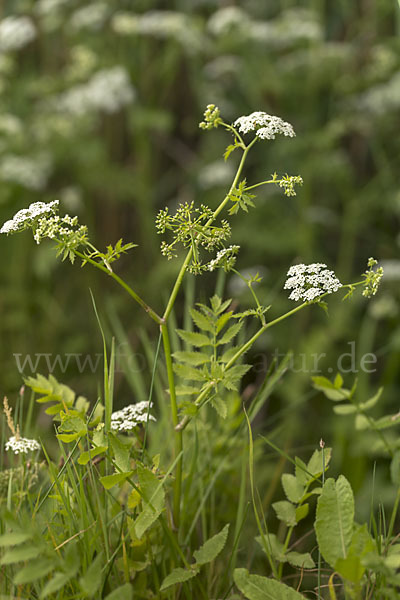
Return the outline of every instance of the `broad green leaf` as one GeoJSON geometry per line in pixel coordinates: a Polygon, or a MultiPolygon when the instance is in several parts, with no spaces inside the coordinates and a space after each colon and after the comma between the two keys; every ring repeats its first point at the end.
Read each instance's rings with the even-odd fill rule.
{"type": "Polygon", "coordinates": [[[162,484],[154,473],[150,470],[138,463],[137,467],[140,489],[143,495],[143,510],[139,515],[135,521],[135,531],[138,538],[140,539],[147,530],[158,518],[165,506],[164,491],[162,484]]]}
{"type": "Polygon", "coordinates": [[[309,553],[300,553],[292,551],[286,554],[286,558],[290,565],[301,568],[308,569],[312,569],[316,566],[314,561],[309,553]]]}
{"type": "Polygon", "coordinates": [[[288,527],[295,526],[297,522],[296,519],[296,508],[291,502],[285,501],[279,501],[272,504],[273,509],[274,509],[279,520],[283,521],[288,527]]]}
{"type": "Polygon", "coordinates": [[[307,471],[314,476],[318,477],[322,474],[324,465],[326,469],[330,461],[332,452],[331,448],[326,447],[324,450],[315,450],[307,464],[307,471]]]}
{"type": "Polygon", "coordinates": [[[210,356],[207,354],[202,352],[182,351],[177,351],[172,355],[177,361],[186,363],[193,366],[197,366],[206,363],[210,361],[210,356]]]}
{"type": "Polygon", "coordinates": [[[103,453],[107,450],[107,446],[98,446],[94,448],[93,448],[89,451],[85,451],[81,453],[77,461],[79,465],[85,465],[91,460],[97,456],[103,453]]]}
{"type": "Polygon", "coordinates": [[[198,550],[194,551],[193,555],[196,561],[196,565],[202,565],[210,562],[214,560],[222,550],[225,546],[228,535],[229,529],[229,524],[226,524],[224,528],[218,533],[204,543],[198,550]]]}
{"type": "Polygon", "coordinates": [[[372,428],[371,427],[371,422],[375,424],[375,420],[370,417],[370,422],[368,419],[364,414],[357,414],[355,418],[355,427],[357,431],[363,430],[372,428]]]}
{"type": "Polygon", "coordinates": [[[173,366],[174,372],[181,378],[185,380],[200,381],[204,381],[205,378],[203,373],[195,368],[185,364],[179,364],[175,363],[173,366]]]}
{"type": "Polygon", "coordinates": [[[243,324],[244,323],[239,321],[227,329],[227,330],[224,334],[218,341],[218,345],[223,345],[229,343],[239,332],[243,325],[243,324]]]}
{"type": "Polygon", "coordinates": [[[305,600],[304,596],[292,588],[276,580],[256,575],[252,575],[245,569],[235,569],[234,574],[234,580],[237,587],[248,600],[305,600]]]}
{"type": "Polygon", "coordinates": [[[7,551],[1,559],[0,564],[6,565],[7,564],[12,564],[17,562],[24,561],[37,557],[39,553],[39,550],[37,546],[24,546],[26,545],[7,551]]]}
{"type": "Polygon", "coordinates": [[[121,473],[115,473],[111,475],[104,476],[99,478],[100,481],[106,490],[110,489],[116,485],[122,482],[132,475],[133,475],[134,471],[127,471],[129,472],[121,473]]]}
{"type": "Polygon", "coordinates": [[[295,476],[297,480],[301,483],[305,485],[313,478],[308,472],[307,466],[300,458],[296,457],[295,458],[295,476]]]}
{"type": "Polygon", "coordinates": [[[188,344],[198,347],[209,346],[213,344],[209,337],[203,334],[195,332],[191,332],[177,329],[177,333],[182,340],[188,344]]]}
{"type": "Polygon", "coordinates": [[[176,568],[164,579],[160,589],[162,591],[169,587],[178,583],[181,583],[188,580],[192,578],[198,574],[198,569],[190,569],[176,568]]]}
{"type": "Polygon", "coordinates": [[[178,385],[180,386],[176,386],[175,391],[177,396],[194,395],[198,395],[200,392],[200,388],[192,386],[184,385],[178,385]]]}
{"type": "Polygon", "coordinates": [[[54,569],[54,563],[52,559],[42,558],[44,559],[39,559],[30,563],[17,572],[14,578],[14,585],[20,585],[30,583],[45,576],[54,569]]]}
{"type": "Polygon", "coordinates": [[[206,316],[202,313],[193,308],[191,308],[189,312],[195,324],[199,329],[203,331],[207,331],[214,334],[214,326],[212,320],[206,316]]]}
{"type": "Polygon", "coordinates": [[[104,600],[133,600],[133,588],[130,583],[126,583],[113,591],[104,598],[104,600]]]}
{"type": "Polygon", "coordinates": [[[40,595],[40,599],[43,599],[56,592],[65,586],[71,578],[71,575],[60,572],[56,572],[52,578],[47,582],[42,591],[40,595]]]}
{"type": "Polygon", "coordinates": [[[8,546],[17,545],[23,543],[31,538],[31,534],[22,532],[10,532],[4,534],[0,536],[0,547],[4,547],[8,546]]]}
{"type": "Polygon", "coordinates": [[[324,559],[334,570],[336,562],[339,558],[346,558],[348,549],[350,545],[353,531],[354,509],[354,498],[351,486],[344,476],[340,475],[336,481],[331,478],[326,481],[321,494],[318,499],[315,524],[315,529],[319,548],[324,559]]]}
{"type": "Polygon", "coordinates": [[[131,470],[131,467],[129,453],[129,448],[121,440],[117,438],[115,434],[109,432],[109,438],[114,457],[115,464],[119,470],[125,473],[131,470]]]}
{"type": "Polygon", "coordinates": [[[281,481],[284,491],[288,500],[296,504],[301,500],[304,494],[305,488],[304,484],[299,481],[295,476],[291,474],[286,473],[282,475],[281,481]]]}
{"type": "Polygon", "coordinates": [[[59,427],[59,431],[76,433],[80,436],[85,435],[87,431],[87,427],[85,421],[81,417],[77,416],[69,416],[64,419],[59,427]]]}
{"type": "Polygon", "coordinates": [[[389,428],[396,426],[400,423],[400,413],[397,413],[393,415],[388,415],[378,419],[374,420],[375,427],[376,427],[380,430],[386,429],[389,428]]]}

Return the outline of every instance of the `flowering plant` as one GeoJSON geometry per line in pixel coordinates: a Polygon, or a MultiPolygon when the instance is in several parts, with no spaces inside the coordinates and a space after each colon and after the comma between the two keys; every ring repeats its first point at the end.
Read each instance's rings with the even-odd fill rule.
{"type": "MultiPolygon", "coordinates": [[[[188,425],[188,439],[203,422],[200,417],[207,405],[213,407],[219,418],[225,419],[232,414],[231,393],[238,393],[243,378],[252,366],[242,362],[244,356],[265,331],[313,304],[324,306],[324,297],[347,288],[349,297],[358,286],[363,286],[366,297],[376,293],[382,273],[381,267],[375,270],[376,260],[370,259],[362,281],[344,285],[323,263],[299,264],[290,267],[284,289],[291,290],[289,299],[302,303],[273,319],[267,320],[268,307],[261,304],[253,286],[261,280],[258,275],[248,278],[236,271],[235,266],[240,247],[230,243],[232,228],[227,218],[219,219],[225,211],[227,217],[256,208],[256,196],[249,192],[268,184],[275,184],[288,196],[296,195],[295,186],[303,184],[301,177],[274,173],[270,179],[249,185],[242,175],[247,157],[254,145],[281,135],[292,138],[295,134],[292,125],[279,118],[260,111],[237,118],[232,125],[224,121],[218,108],[212,104],[207,106],[200,128],[206,131],[221,127],[234,137],[225,154],[225,160],[238,150],[241,156],[232,184],[217,208],[191,203],[180,204],[174,215],[166,208],[160,211],[156,219],[157,232],[168,237],[161,242],[161,252],[169,260],[180,257],[180,248],[185,251],[176,280],[161,316],[130,285],[115,273],[112,263],[136,245],[119,241],[102,253],[91,243],[87,226],[79,224],[77,217],[59,216],[59,201],[37,202],[19,212],[2,226],[0,233],[8,235],[30,229],[37,244],[48,238],[56,243],[57,254],[73,262],[77,259],[105,273],[124,289],[160,328],[159,346],[162,338],[170,411],[170,427],[174,448],[171,464],[166,468],[160,466],[160,455],[150,456],[146,442],[154,424],[152,393],[158,358],[157,352],[148,401],[132,404],[117,411],[113,410],[114,344],[109,357],[104,340],[104,396],[92,408],[88,401],[54,378],[40,375],[26,379],[25,383],[38,397],[38,402],[49,405],[45,412],[53,416],[59,443],[69,445],[68,455],[64,452],[64,469],[72,477],[71,490],[77,504],[82,496],[79,487],[85,477],[95,486],[95,473],[105,491],[109,493],[113,513],[120,529],[119,542],[123,550],[121,560],[116,563],[116,571],[124,573],[126,591],[132,578],[145,569],[153,570],[153,584],[143,597],[151,597],[171,588],[176,599],[182,584],[187,593],[197,590],[201,597],[207,597],[202,581],[203,566],[213,562],[224,547],[228,535],[229,523],[193,553],[194,562],[189,563],[187,547],[195,525],[188,525],[184,512],[189,509],[188,497],[196,468],[198,449],[186,474],[184,432],[188,425]],[[237,313],[230,299],[223,301],[216,293],[208,304],[200,303],[189,310],[193,325],[176,331],[185,348],[173,353],[171,349],[171,315],[186,272],[198,275],[220,269],[236,273],[248,286],[256,305],[237,313]],[[162,551],[153,539],[157,527],[162,529],[169,544],[161,560],[156,558],[162,551]],[[126,556],[125,536],[130,536],[131,547],[142,547],[141,561],[126,556]],[[259,322],[259,328],[252,336],[244,337],[246,319],[254,316],[259,322]],[[76,480],[74,470],[83,469],[76,480]],[[193,578],[193,587],[185,583],[193,578]],[[253,134],[247,142],[243,136],[253,134]]],[[[309,489],[326,469],[322,453],[317,453],[304,468],[303,477],[293,493],[284,486],[289,500],[277,510],[278,517],[291,529],[307,514],[305,500],[310,493],[309,489]]],[[[6,449],[15,453],[39,450],[38,441],[21,438],[14,426],[6,403],[7,420],[13,436],[6,443],[6,449]]],[[[79,566],[55,574],[49,589],[55,591],[75,577],[79,566]]],[[[53,481],[41,498],[36,512],[43,506],[55,485],[62,504],[65,494],[58,475],[52,474],[53,481]]],[[[259,409],[256,401],[240,418],[240,424],[247,422],[252,450],[251,423],[259,409]]],[[[250,580],[244,569],[236,569],[234,579],[237,586],[244,594],[250,580]]],[[[111,565],[110,538],[104,523],[103,506],[100,510],[105,552],[111,565]]],[[[261,531],[261,538],[276,579],[282,578],[282,567],[276,568],[261,531]]],[[[89,595],[87,583],[89,569],[79,580],[77,593],[89,595]]],[[[58,567],[50,559],[44,573],[58,567]]],[[[251,480],[254,509],[258,520],[253,484],[251,480]]],[[[286,557],[287,545],[276,552],[286,557]]],[[[50,594],[45,586],[41,598],[50,594]]],[[[300,560],[292,552],[291,561],[300,560]]],[[[314,564],[311,557],[300,558],[314,564]]],[[[96,490],[96,502],[101,502],[96,490]]],[[[79,514],[81,509],[70,507],[79,514]]],[[[320,488],[311,493],[320,494],[320,488]]]]}

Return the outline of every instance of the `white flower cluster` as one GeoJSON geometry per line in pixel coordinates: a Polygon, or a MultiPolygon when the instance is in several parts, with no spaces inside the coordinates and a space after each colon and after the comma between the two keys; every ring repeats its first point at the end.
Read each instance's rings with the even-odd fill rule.
{"type": "Polygon", "coordinates": [[[52,15],[53,13],[57,13],[58,10],[70,2],[70,0],[38,0],[35,6],[35,10],[39,15],[43,16],[52,15]]]}
{"type": "Polygon", "coordinates": [[[207,270],[212,272],[217,268],[223,266],[226,271],[230,270],[234,265],[236,261],[236,256],[240,250],[240,246],[236,245],[232,245],[222,249],[217,253],[216,257],[207,264],[207,270]]]}
{"type": "Polygon", "coordinates": [[[9,16],[0,21],[0,51],[3,52],[18,50],[32,41],[36,36],[36,29],[32,21],[27,16],[9,16]]]}
{"type": "Polygon", "coordinates": [[[127,406],[120,410],[111,414],[111,429],[119,431],[130,431],[140,424],[151,420],[156,421],[155,417],[149,413],[149,408],[152,408],[153,404],[151,402],[149,407],[149,401],[141,401],[141,402],[127,406]]]}
{"type": "Polygon", "coordinates": [[[12,450],[15,454],[32,452],[41,449],[40,444],[35,440],[21,437],[11,436],[5,445],[5,451],[12,450]]]}
{"type": "Polygon", "coordinates": [[[38,245],[44,238],[54,239],[56,238],[66,241],[75,237],[77,233],[83,239],[87,233],[87,227],[84,225],[79,226],[77,216],[72,217],[67,214],[62,217],[58,215],[40,218],[35,227],[34,234],[34,239],[38,245]]]}
{"type": "Polygon", "coordinates": [[[292,125],[289,123],[276,116],[270,115],[261,111],[256,111],[247,116],[240,117],[234,122],[233,126],[238,128],[240,133],[247,133],[251,131],[255,131],[257,136],[261,139],[275,139],[276,134],[282,134],[290,137],[294,137],[295,133],[292,125]]]}
{"type": "Polygon", "coordinates": [[[112,113],[118,112],[122,107],[131,104],[135,97],[135,92],[128,75],[127,71],[122,66],[117,66],[110,69],[106,69],[96,72],[87,83],[76,86],[61,95],[56,102],[58,109],[74,115],[81,116],[96,110],[112,113]]]}
{"type": "Polygon", "coordinates": [[[51,164],[47,156],[39,156],[35,158],[10,154],[3,157],[0,162],[0,179],[18,184],[33,190],[42,190],[46,186],[51,168],[51,164]]]}
{"type": "Polygon", "coordinates": [[[333,271],[327,269],[326,264],[320,263],[313,263],[309,265],[300,264],[292,266],[287,273],[288,278],[284,285],[284,289],[292,289],[288,299],[297,301],[301,300],[305,302],[309,302],[318,299],[322,294],[336,292],[342,285],[335,275],[333,271]]]}
{"type": "Polygon", "coordinates": [[[36,202],[30,205],[27,209],[23,209],[17,212],[11,220],[6,221],[0,229],[0,233],[8,234],[18,232],[30,227],[41,217],[45,215],[47,216],[55,213],[58,208],[59,200],[55,200],[47,204],[42,202],[36,202]]]}

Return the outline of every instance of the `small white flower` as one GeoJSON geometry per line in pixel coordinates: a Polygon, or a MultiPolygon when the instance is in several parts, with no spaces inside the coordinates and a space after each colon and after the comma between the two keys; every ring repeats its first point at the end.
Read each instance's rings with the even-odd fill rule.
{"type": "Polygon", "coordinates": [[[229,271],[234,265],[236,261],[236,256],[239,252],[240,246],[236,245],[232,245],[228,247],[221,249],[217,254],[215,258],[210,261],[207,265],[207,270],[212,271],[219,267],[223,266],[226,271],[229,271]]]}
{"type": "Polygon", "coordinates": [[[261,139],[275,139],[276,134],[282,134],[290,137],[294,137],[295,133],[292,125],[279,117],[271,115],[261,111],[256,111],[247,116],[240,117],[233,123],[234,127],[237,127],[240,133],[247,133],[251,131],[255,131],[257,136],[261,139]]]}
{"type": "Polygon", "coordinates": [[[147,401],[143,401],[135,404],[129,405],[118,411],[111,414],[111,429],[118,431],[129,431],[137,427],[140,423],[144,423],[148,420],[156,421],[155,417],[149,413],[149,408],[152,408],[153,404],[147,401]]]}
{"type": "Polygon", "coordinates": [[[41,449],[40,445],[37,441],[33,439],[29,439],[21,437],[11,436],[5,445],[5,451],[12,450],[15,454],[32,452],[41,449]]]}
{"type": "Polygon", "coordinates": [[[4,223],[0,230],[0,233],[6,233],[6,234],[18,232],[29,227],[40,217],[44,215],[54,214],[58,208],[59,200],[55,200],[49,203],[37,202],[31,204],[27,209],[23,209],[17,212],[12,219],[4,223]]]}
{"type": "Polygon", "coordinates": [[[327,269],[326,264],[320,263],[313,263],[309,265],[300,264],[291,266],[287,274],[287,279],[283,289],[292,289],[288,299],[296,301],[311,302],[317,299],[325,293],[329,293],[336,292],[342,285],[335,275],[333,271],[327,269]]]}

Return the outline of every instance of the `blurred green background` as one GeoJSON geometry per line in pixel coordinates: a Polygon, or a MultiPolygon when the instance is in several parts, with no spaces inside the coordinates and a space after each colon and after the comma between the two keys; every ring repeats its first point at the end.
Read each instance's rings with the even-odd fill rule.
{"type": "MultiPolygon", "coordinates": [[[[245,382],[244,397],[250,396],[275,354],[294,350],[294,362],[260,418],[263,430],[282,425],[281,445],[311,450],[322,436],[335,449],[334,460],[362,495],[369,468],[366,454],[374,452],[369,434],[354,436],[352,425],[333,414],[330,404],[311,387],[315,353],[326,353],[316,367],[329,377],[337,371],[337,358],[354,350],[354,366],[349,355],[341,361],[347,386],[359,377],[359,394],[366,399],[384,384],[381,413],[399,410],[400,324],[399,318],[400,116],[400,10],[397,0],[307,0],[229,1],[197,0],[106,0],[4,0],[0,17],[0,218],[1,223],[32,202],[60,199],[63,213],[75,214],[90,227],[91,238],[99,249],[122,238],[140,245],[116,265],[116,270],[160,312],[181,263],[162,258],[153,220],[159,209],[189,200],[215,207],[229,186],[237,158],[234,153],[226,164],[221,157],[231,137],[222,131],[203,132],[197,127],[207,103],[216,103],[227,122],[260,109],[292,122],[298,137],[257,144],[246,167],[248,183],[255,183],[275,172],[303,175],[304,185],[292,199],[273,186],[258,189],[257,208],[232,218],[232,243],[241,245],[238,269],[259,271],[264,277],[258,292],[263,303],[272,305],[271,318],[293,307],[283,287],[287,270],[293,262],[326,262],[343,282],[358,281],[370,255],[382,261],[386,273],[379,295],[368,303],[360,294],[344,304],[339,296],[330,300],[329,318],[316,306],[265,334],[251,354],[255,367],[245,382]],[[358,368],[365,353],[377,355],[370,374],[358,368]]],[[[117,334],[120,359],[115,393],[119,405],[130,403],[148,381],[146,347],[157,342],[157,329],[103,274],[58,262],[49,243],[37,247],[29,232],[16,236],[0,236],[0,391],[14,401],[22,382],[20,368],[29,354],[38,371],[47,375],[46,356],[51,364],[60,356],[53,375],[93,400],[101,380],[101,339],[88,292],[92,289],[109,336],[117,334]]],[[[215,291],[215,277],[187,278],[186,299],[193,293],[203,302],[215,291]]],[[[231,275],[223,282],[225,298],[234,295],[245,308],[252,300],[231,275]]],[[[390,484],[378,481],[383,499],[392,497],[390,484]]],[[[27,362],[23,374],[32,374],[27,362]]],[[[184,293],[177,306],[184,307],[184,293]]]]}

